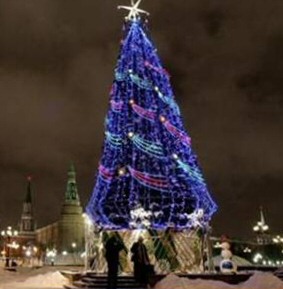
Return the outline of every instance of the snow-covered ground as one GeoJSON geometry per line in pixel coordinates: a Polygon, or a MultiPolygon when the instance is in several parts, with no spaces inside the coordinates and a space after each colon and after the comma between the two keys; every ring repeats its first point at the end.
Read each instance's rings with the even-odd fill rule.
{"type": "MultiPolygon", "coordinates": [[[[156,285],[155,289],[283,289],[283,282],[272,274],[257,272],[247,281],[241,284],[233,286],[222,282],[216,281],[192,280],[185,278],[180,278],[172,274],[169,275],[156,285]]],[[[5,271],[0,268],[0,289],[56,289],[63,288],[63,285],[67,284],[68,282],[55,267],[46,267],[38,270],[26,269],[20,269],[19,272],[9,272],[5,271]]]]}
{"type": "Polygon", "coordinates": [[[39,269],[19,268],[17,272],[11,272],[5,271],[0,267],[0,289],[15,289],[19,288],[24,289],[46,289],[63,288],[63,285],[68,284],[68,280],[62,276],[56,267],[47,267],[39,269]]]}
{"type": "Polygon", "coordinates": [[[237,285],[230,285],[222,282],[216,281],[192,280],[185,278],[180,278],[174,275],[173,274],[169,275],[155,286],[155,289],[283,289],[283,282],[272,274],[266,273],[256,272],[249,280],[241,284],[237,285]]]}

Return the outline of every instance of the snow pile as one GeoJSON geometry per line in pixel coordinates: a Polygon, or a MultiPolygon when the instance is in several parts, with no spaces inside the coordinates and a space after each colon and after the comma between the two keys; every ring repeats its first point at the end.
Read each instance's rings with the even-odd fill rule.
{"type": "Polygon", "coordinates": [[[173,289],[171,288],[178,289],[283,289],[283,282],[272,274],[270,273],[266,273],[256,272],[250,279],[243,283],[238,285],[231,285],[220,281],[206,280],[199,280],[201,279],[193,280],[185,278],[181,278],[173,274],[169,275],[158,283],[155,287],[155,289],[173,289]]]}
{"type": "Polygon", "coordinates": [[[155,289],[173,289],[171,288],[178,289],[234,289],[235,287],[225,283],[218,281],[207,280],[203,280],[197,279],[198,280],[193,280],[186,278],[181,278],[173,274],[170,274],[165,278],[158,283],[155,287],[155,289]]]}
{"type": "Polygon", "coordinates": [[[51,273],[37,275],[33,277],[30,277],[24,281],[20,282],[16,282],[4,284],[1,286],[0,284],[0,289],[23,288],[38,288],[36,289],[45,288],[62,288],[64,284],[66,286],[67,282],[66,278],[62,276],[59,272],[49,272],[51,273]]]}
{"type": "Polygon", "coordinates": [[[283,289],[283,282],[272,274],[270,273],[268,273],[256,272],[251,278],[244,283],[239,286],[240,289],[283,289]]]}

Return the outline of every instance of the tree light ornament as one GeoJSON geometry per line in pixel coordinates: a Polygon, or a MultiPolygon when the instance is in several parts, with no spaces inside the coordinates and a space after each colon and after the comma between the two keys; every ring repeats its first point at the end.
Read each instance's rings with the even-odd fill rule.
{"type": "Polygon", "coordinates": [[[129,132],[128,135],[129,138],[133,138],[134,137],[134,133],[133,132],[129,132]]]}
{"type": "Polygon", "coordinates": [[[120,168],[118,172],[119,176],[123,176],[127,173],[126,172],[125,168],[121,168],[121,170],[120,168]]]}
{"type": "Polygon", "coordinates": [[[179,158],[177,154],[174,154],[172,155],[173,159],[178,160],[179,158]]]}
{"type": "Polygon", "coordinates": [[[124,36],[119,57],[117,63],[114,80],[110,94],[110,105],[105,124],[105,140],[94,191],[87,206],[87,214],[98,227],[113,230],[136,229],[149,228],[157,230],[171,228],[180,230],[204,226],[208,223],[217,208],[209,193],[195,154],[192,148],[190,138],[184,127],[178,106],[175,100],[169,77],[162,65],[156,49],[147,33],[146,24],[140,19],[138,7],[140,3],[132,1],[132,7],[120,7],[130,11],[129,20],[125,23],[124,36]]]}

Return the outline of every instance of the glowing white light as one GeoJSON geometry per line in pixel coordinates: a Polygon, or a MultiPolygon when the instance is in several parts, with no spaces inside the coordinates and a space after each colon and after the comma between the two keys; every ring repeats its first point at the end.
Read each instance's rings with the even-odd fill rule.
{"type": "Polygon", "coordinates": [[[52,250],[47,250],[47,257],[53,258],[56,257],[57,253],[58,252],[54,249],[52,250]]]}
{"type": "Polygon", "coordinates": [[[264,225],[263,227],[263,231],[267,231],[269,229],[268,225],[264,225]]]}
{"type": "Polygon", "coordinates": [[[92,225],[92,221],[90,217],[85,213],[82,214],[84,215],[82,215],[84,219],[86,225],[91,226],[92,225]]]}
{"type": "Polygon", "coordinates": [[[134,137],[134,133],[133,132],[129,132],[128,135],[129,138],[133,138],[134,137]]]}
{"type": "Polygon", "coordinates": [[[120,168],[118,172],[120,176],[126,175],[125,174],[126,172],[124,168],[121,169],[120,168]]]}
{"type": "Polygon", "coordinates": [[[258,263],[259,261],[263,259],[263,257],[260,253],[256,253],[254,257],[253,256],[253,261],[254,263],[258,263]]]}
{"type": "Polygon", "coordinates": [[[259,227],[258,226],[254,226],[253,229],[255,232],[259,231],[259,227]]]}
{"type": "Polygon", "coordinates": [[[251,249],[248,247],[247,247],[242,251],[245,253],[251,253],[251,249]]]}
{"type": "Polygon", "coordinates": [[[216,245],[215,243],[214,248],[222,248],[220,242],[216,242],[216,245]]]}
{"type": "Polygon", "coordinates": [[[13,249],[17,249],[21,246],[19,244],[14,241],[12,243],[7,245],[9,247],[13,249]]]}
{"type": "Polygon", "coordinates": [[[174,154],[172,155],[173,159],[178,160],[179,158],[177,154],[174,154]]]}
{"type": "Polygon", "coordinates": [[[140,206],[130,212],[131,218],[130,226],[134,228],[147,227],[148,227],[151,225],[150,218],[152,217],[152,213],[151,211],[147,211],[142,207],[140,206]]]}

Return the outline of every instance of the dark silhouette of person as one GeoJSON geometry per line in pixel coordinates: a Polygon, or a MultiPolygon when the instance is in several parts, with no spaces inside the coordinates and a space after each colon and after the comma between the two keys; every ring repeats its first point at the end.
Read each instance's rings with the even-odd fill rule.
{"type": "Polygon", "coordinates": [[[148,272],[150,264],[148,254],[146,247],[143,242],[143,237],[139,237],[138,241],[134,243],[131,249],[132,255],[131,261],[132,260],[134,264],[134,275],[135,279],[137,282],[145,287],[148,285],[149,281],[149,272],[148,272]]]}
{"type": "Polygon", "coordinates": [[[117,287],[117,279],[119,263],[119,254],[122,249],[124,249],[124,246],[120,241],[115,234],[116,233],[112,233],[111,237],[108,239],[105,245],[105,257],[107,262],[108,268],[108,289],[116,289],[117,287]]]}

